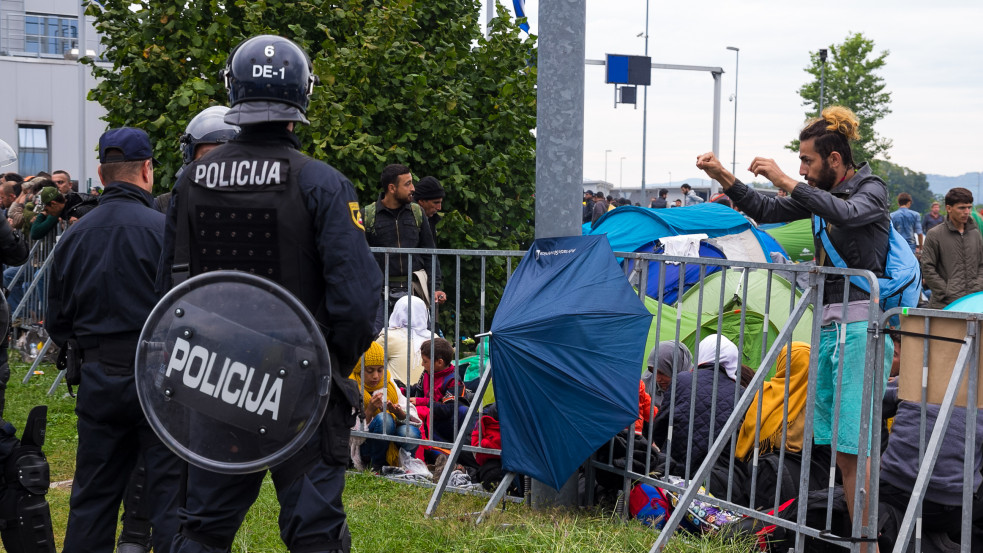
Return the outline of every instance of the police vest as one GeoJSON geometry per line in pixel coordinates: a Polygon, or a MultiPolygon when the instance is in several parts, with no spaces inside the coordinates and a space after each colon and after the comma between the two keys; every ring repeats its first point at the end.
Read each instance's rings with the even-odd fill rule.
{"type": "Polygon", "coordinates": [[[315,241],[315,229],[299,186],[299,172],[311,159],[288,146],[231,142],[214,150],[188,167],[182,176],[181,187],[176,198],[177,222],[172,279],[174,286],[188,277],[215,270],[238,270],[264,277],[279,283],[299,298],[318,320],[323,321],[325,315],[323,272],[315,241]]]}

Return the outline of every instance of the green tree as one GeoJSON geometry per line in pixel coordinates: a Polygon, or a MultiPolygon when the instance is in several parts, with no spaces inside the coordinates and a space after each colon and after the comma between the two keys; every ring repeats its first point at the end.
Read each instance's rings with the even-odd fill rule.
{"type": "Polygon", "coordinates": [[[911,209],[924,214],[928,211],[935,198],[929,187],[925,174],[882,160],[877,160],[872,165],[873,171],[884,179],[887,185],[890,211],[897,209],[897,196],[904,191],[911,195],[912,199],[911,209]]]}
{"type": "MultiPolygon", "coordinates": [[[[874,128],[884,116],[890,114],[891,93],[885,91],[886,86],[883,78],[876,73],[884,67],[889,51],[874,54],[874,42],[858,32],[847,36],[843,43],[829,46],[828,59],[826,64],[823,106],[843,105],[854,111],[860,122],[860,138],[853,146],[853,153],[857,163],[873,160],[879,156],[889,159],[887,153],[893,142],[879,135],[874,128]]],[[[801,87],[798,91],[806,108],[807,120],[819,116],[819,105],[822,64],[818,51],[810,53],[810,64],[804,70],[815,78],[801,87]]],[[[794,151],[798,151],[798,139],[786,147],[794,151]]]]}
{"type": "MultiPolygon", "coordinates": [[[[289,37],[310,53],[318,79],[307,116],[313,124],[297,128],[304,151],[335,166],[353,181],[363,205],[378,198],[380,169],[391,162],[409,165],[416,176],[433,175],[440,179],[448,194],[440,230],[439,247],[466,249],[524,249],[533,239],[536,101],[535,37],[524,36],[501,5],[487,38],[480,32],[480,4],[475,0],[428,2],[417,0],[309,0],[303,3],[279,0],[206,0],[194,3],[171,0],[110,3],[103,9],[90,5],[87,12],[96,18],[112,69],[92,68],[100,82],[89,96],[106,107],[109,126],[131,125],[146,129],[162,166],[157,173],[158,191],[168,190],[181,163],[177,140],[192,117],[207,106],[227,104],[227,95],[219,75],[232,47],[248,36],[265,33],[289,37]]],[[[463,332],[477,332],[478,261],[462,260],[462,290],[448,289],[463,300],[463,332]]],[[[505,263],[501,259],[487,264],[488,283],[505,283],[505,263]]],[[[490,284],[485,296],[490,305],[496,304],[503,286],[490,284]]],[[[457,268],[447,260],[443,272],[453,278],[457,268]]]]}

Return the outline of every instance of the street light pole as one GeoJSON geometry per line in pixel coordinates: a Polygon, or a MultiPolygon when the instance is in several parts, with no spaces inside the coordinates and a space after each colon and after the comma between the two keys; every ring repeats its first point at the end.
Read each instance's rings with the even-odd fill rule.
{"type": "Polygon", "coordinates": [[[737,120],[738,90],[739,62],[739,53],[740,49],[738,47],[728,46],[727,49],[730,50],[735,51],[735,90],[733,99],[734,103],[734,135],[733,142],[732,173],[736,175],[736,142],[737,120]]]}
{"type": "MultiPolygon", "coordinates": [[[[642,153],[641,188],[641,195],[642,201],[645,201],[646,193],[646,169],[647,147],[647,96],[648,86],[645,86],[643,92],[643,130],[642,153]]],[[[649,54],[648,48],[649,36],[649,10],[650,0],[646,0],[646,17],[645,40],[645,52],[644,54],[647,58],[649,54]]]]}
{"type": "Polygon", "coordinates": [[[623,156],[620,158],[620,162],[619,185],[619,196],[624,193],[623,192],[623,161],[627,158],[623,156]]]}
{"type": "Polygon", "coordinates": [[[669,186],[671,189],[672,185],[672,179],[671,175],[672,175],[671,171],[668,172],[669,176],[669,186]]]}
{"type": "Polygon", "coordinates": [[[608,172],[608,154],[613,151],[609,149],[605,149],[605,164],[604,177],[604,181],[607,182],[608,172]]]}

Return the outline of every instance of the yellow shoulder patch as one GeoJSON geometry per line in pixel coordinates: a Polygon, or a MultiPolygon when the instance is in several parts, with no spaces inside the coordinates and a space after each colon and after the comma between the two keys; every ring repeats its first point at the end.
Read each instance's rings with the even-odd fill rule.
{"type": "Polygon", "coordinates": [[[352,220],[354,225],[358,228],[364,232],[365,230],[361,219],[361,215],[360,208],[358,202],[349,202],[349,206],[352,220]]]}

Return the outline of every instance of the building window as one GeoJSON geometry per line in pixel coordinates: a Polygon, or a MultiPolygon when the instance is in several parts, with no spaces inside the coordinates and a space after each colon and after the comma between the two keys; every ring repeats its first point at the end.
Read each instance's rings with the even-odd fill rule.
{"type": "Polygon", "coordinates": [[[63,55],[77,45],[78,37],[78,23],[76,18],[30,14],[26,14],[25,19],[25,50],[30,53],[43,54],[63,55]]]}
{"type": "Polygon", "coordinates": [[[32,125],[20,125],[18,129],[19,133],[18,167],[20,174],[25,176],[34,175],[42,171],[49,172],[50,162],[49,127],[32,125]]]}

